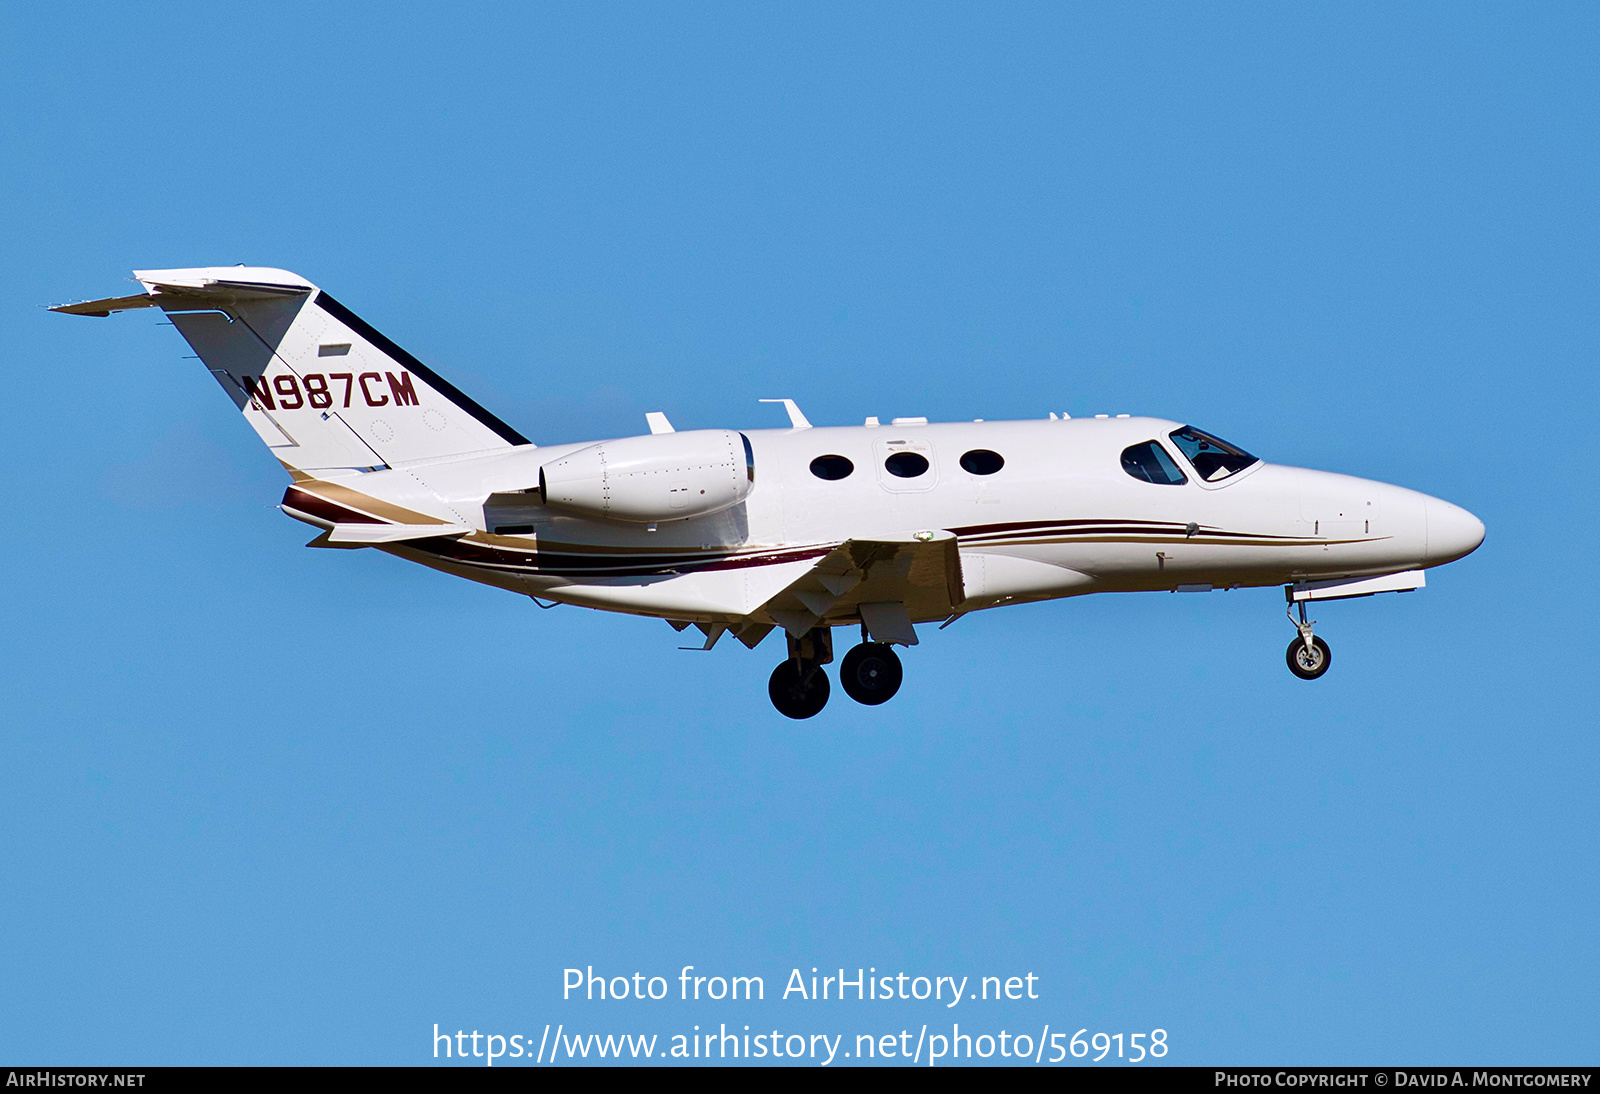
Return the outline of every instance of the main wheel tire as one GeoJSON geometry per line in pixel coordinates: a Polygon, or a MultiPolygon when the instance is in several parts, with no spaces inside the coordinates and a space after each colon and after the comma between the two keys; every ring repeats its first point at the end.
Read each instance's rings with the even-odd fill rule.
{"type": "Polygon", "coordinates": [[[1313,649],[1308,651],[1302,638],[1296,637],[1289,646],[1286,652],[1286,661],[1291,672],[1301,679],[1310,680],[1316,679],[1325,674],[1331,664],[1331,652],[1327,644],[1319,637],[1312,636],[1313,649]]]}
{"type": "Polygon", "coordinates": [[[865,705],[876,705],[886,702],[896,694],[903,680],[903,668],[900,660],[891,646],[885,643],[863,643],[854,647],[845,654],[839,669],[841,684],[849,697],[865,705]]]}
{"type": "Polygon", "coordinates": [[[769,678],[769,696],[776,709],[786,717],[799,720],[815,716],[825,707],[830,695],[830,685],[827,675],[820,666],[810,662],[802,662],[798,673],[793,659],[780,663],[769,678]]]}

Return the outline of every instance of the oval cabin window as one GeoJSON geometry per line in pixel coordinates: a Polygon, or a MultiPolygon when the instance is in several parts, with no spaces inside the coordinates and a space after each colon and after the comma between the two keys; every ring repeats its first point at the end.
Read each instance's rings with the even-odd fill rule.
{"type": "Polygon", "coordinates": [[[991,450],[975,449],[963,454],[959,462],[963,469],[974,475],[992,475],[1002,469],[1005,461],[1001,455],[991,450]]]}
{"type": "Polygon", "coordinates": [[[810,464],[810,470],[812,474],[821,479],[828,480],[839,480],[848,477],[854,470],[852,461],[841,455],[829,454],[816,457],[810,464]]]}
{"type": "Polygon", "coordinates": [[[901,478],[915,478],[927,472],[930,465],[926,458],[914,452],[897,452],[885,459],[885,467],[891,475],[901,478]]]}

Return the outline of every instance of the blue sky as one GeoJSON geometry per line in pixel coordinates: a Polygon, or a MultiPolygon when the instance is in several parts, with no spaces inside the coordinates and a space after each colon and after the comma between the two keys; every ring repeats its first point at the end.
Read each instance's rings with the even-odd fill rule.
{"type": "Polygon", "coordinates": [[[0,13],[0,262],[6,290],[0,393],[9,476],[0,636],[7,713],[0,737],[0,1059],[32,1063],[431,1063],[431,1029],[687,1033],[695,1023],[855,1035],[967,1019],[974,1029],[1168,1030],[1172,1063],[1561,1063],[1596,1057],[1596,676],[1587,657],[1595,522],[1597,12],[1585,5],[1070,6],[422,5],[193,8],[158,4],[93,12],[8,5],[0,13]],[[306,530],[275,511],[284,478],[174,333],[144,312],[92,321],[44,313],[41,304],[118,292],[131,269],[243,262],[300,271],[538,442],[638,433],[656,408],[682,427],[782,425],[761,397],[792,396],[819,425],[901,414],[957,419],[1130,412],[1191,420],[1271,460],[1394,481],[1465,505],[1489,526],[1483,549],[1431,577],[1427,591],[1319,607],[1336,666],[1310,686],[1283,668],[1289,629],[1274,591],[1086,598],[965,618],[908,654],[905,689],[884,708],[836,702],[805,724],[779,718],[764,695],[777,646],[682,654],[666,625],[531,603],[372,553],[305,551],[306,530]],[[675,977],[683,964],[783,983],[792,967],[1039,976],[1041,999],[971,1008],[561,1002],[564,967],[675,977]]]}

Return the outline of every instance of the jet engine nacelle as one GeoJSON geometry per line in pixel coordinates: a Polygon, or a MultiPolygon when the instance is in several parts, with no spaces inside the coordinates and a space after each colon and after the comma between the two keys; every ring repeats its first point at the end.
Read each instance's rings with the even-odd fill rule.
{"type": "Polygon", "coordinates": [[[738,504],[752,491],[754,479],[753,455],[748,438],[733,430],[700,430],[633,437],[597,443],[540,467],[539,490],[547,506],[586,515],[641,523],[685,519],[714,513],[738,504]]]}

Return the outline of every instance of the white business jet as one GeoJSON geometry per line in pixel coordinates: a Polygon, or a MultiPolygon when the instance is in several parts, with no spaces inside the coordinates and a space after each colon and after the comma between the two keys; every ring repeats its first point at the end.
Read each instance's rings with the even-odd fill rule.
{"type": "Polygon", "coordinates": [[[1462,558],[1483,541],[1484,524],[1462,508],[1409,489],[1343,475],[1272,465],[1200,429],[1175,421],[1127,416],[957,424],[904,418],[849,427],[814,427],[787,398],[788,429],[674,431],[664,414],[648,414],[649,435],[538,447],[308,281],[278,268],[216,267],[135,272],[143,292],[52,309],[95,317],[152,305],[163,310],[291,477],[280,508],[321,531],[308,547],[377,550],[550,603],[664,618],[678,631],[696,627],[708,651],[727,633],[751,649],[781,628],[789,653],[771,674],[768,694],[789,718],[811,718],[828,702],[833,626],[859,626],[862,638],[839,663],[840,682],[851,699],[874,706],[894,696],[903,675],[894,647],[918,644],[917,624],[948,623],[971,611],[1098,592],[1283,586],[1296,635],[1286,651],[1289,670],[1308,681],[1327,671],[1332,655],[1306,615],[1306,602],[1422,588],[1425,569],[1462,558]]]}

